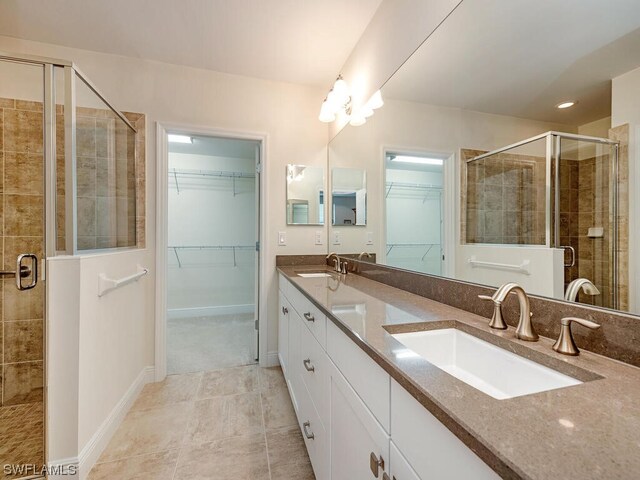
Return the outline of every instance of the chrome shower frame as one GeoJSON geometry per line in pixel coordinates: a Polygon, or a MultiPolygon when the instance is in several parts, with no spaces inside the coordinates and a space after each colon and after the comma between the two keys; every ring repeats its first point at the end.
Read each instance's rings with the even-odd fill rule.
{"type": "Polygon", "coordinates": [[[610,308],[619,309],[619,285],[618,276],[619,272],[618,257],[618,220],[619,198],[618,191],[619,169],[619,142],[610,139],[556,131],[549,131],[523,140],[491,151],[466,160],[467,164],[544,139],[546,143],[545,154],[546,158],[545,207],[545,246],[549,248],[562,248],[560,244],[560,182],[561,144],[562,139],[587,142],[611,146],[613,150],[610,168],[610,186],[609,193],[611,221],[613,225],[612,232],[612,244],[610,253],[613,281],[612,304],[610,308]]]}

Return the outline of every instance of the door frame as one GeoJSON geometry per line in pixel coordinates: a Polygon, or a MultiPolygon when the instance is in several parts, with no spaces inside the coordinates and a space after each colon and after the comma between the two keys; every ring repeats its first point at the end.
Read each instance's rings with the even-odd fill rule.
{"type": "Polygon", "coordinates": [[[387,227],[386,217],[386,159],[389,153],[397,153],[409,155],[424,156],[431,154],[444,157],[443,174],[442,217],[443,221],[442,234],[442,251],[445,259],[442,263],[442,271],[440,276],[449,277],[455,273],[455,263],[456,247],[458,240],[456,236],[456,227],[459,223],[458,213],[459,208],[455,198],[459,198],[459,182],[456,181],[457,176],[457,157],[456,153],[421,147],[413,147],[386,145],[382,145],[381,154],[382,160],[380,164],[381,191],[379,207],[379,211],[383,213],[379,233],[381,252],[379,261],[386,262],[387,227]]]}
{"type": "Polygon", "coordinates": [[[199,135],[260,142],[259,153],[260,171],[256,172],[259,192],[258,233],[259,242],[257,284],[256,293],[259,300],[256,306],[258,317],[258,361],[261,366],[266,366],[268,362],[267,350],[268,342],[267,300],[267,282],[263,281],[266,272],[267,244],[265,236],[266,214],[266,180],[267,144],[268,134],[260,133],[228,130],[192,125],[167,122],[156,122],[156,155],[157,159],[156,184],[156,234],[155,337],[155,381],[161,381],[167,376],[167,325],[168,219],[168,132],[189,135],[199,135]]]}

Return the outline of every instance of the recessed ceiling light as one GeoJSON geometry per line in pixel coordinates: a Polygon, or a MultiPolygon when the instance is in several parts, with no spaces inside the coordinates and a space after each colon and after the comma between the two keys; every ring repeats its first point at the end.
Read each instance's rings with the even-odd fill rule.
{"type": "Polygon", "coordinates": [[[567,102],[563,102],[557,105],[556,108],[561,109],[565,109],[573,106],[578,102],[572,101],[565,101],[567,102]]]}
{"type": "Polygon", "coordinates": [[[168,134],[168,141],[172,143],[177,143],[190,144],[194,143],[192,137],[184,135],[168,134]]]}
{"type": "Polygon", "coordinates": [[[392,156],[391,161],[397,162],[418,164],[429,165],[433,165],[442,166],[444,162],[443,159],[431,158],[424,157],[406,156],[400,155],[398,156],[392,156]]]}

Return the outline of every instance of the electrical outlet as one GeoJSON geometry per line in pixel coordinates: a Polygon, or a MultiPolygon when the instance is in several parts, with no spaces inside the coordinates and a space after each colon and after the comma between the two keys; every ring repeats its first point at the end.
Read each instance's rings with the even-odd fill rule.
{"type": "Polygon", "coordinates": [[[335,245],[340,245],[341,243],[341,233],[338,231],[333,231],[332,240],[332,244],[335,245]]]}
{"type": "Polygon", "coordinates": [[[323,232],[321,231],[316,231],[315,234],[315,245],[322,245],[323,243],[323,232]]]}
{"type": "Polygon", "coordinates": [[[281,246],[285,246],[286,244],[286,232],[282,231],[278,232],[278,245],[281,246]]]}
{"type": "Polygon", "coordinates": [[[373,232],[366,232],[366,244],[369,245],[373,245],[373,232]]]}

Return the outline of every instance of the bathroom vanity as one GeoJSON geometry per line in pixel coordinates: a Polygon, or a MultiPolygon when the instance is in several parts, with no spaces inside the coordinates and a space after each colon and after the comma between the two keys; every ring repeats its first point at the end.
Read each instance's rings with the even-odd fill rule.
{"type": "Polygon", "coordinates": [[[489,319],[354,274],[340,275],[323,266],[279,266],[279,359],[317,479],[475,479],[508,478],[542,479],[631,478],[640,470],[640,369],[586,351],[574,358],[552,351],[553,340],[543,337],[536,343],[516,339],[514,327],[499,331],[488,328],[489,319]],[[440,345],[440,352],[433,357],[434,345],[440,345]],[[436,343],[428,344],[433,335],[438,335],[436,343]]]}

